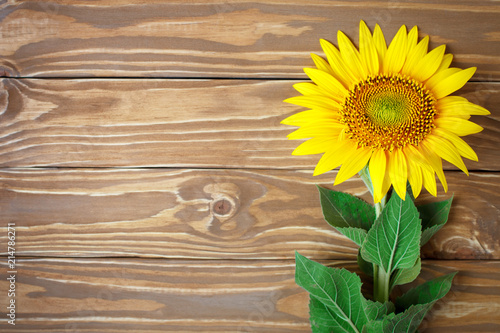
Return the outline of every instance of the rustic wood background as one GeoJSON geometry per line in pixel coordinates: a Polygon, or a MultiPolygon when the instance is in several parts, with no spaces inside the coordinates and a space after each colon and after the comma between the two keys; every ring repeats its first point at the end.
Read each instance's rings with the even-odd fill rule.
{"type": "MultiPolygon", "coordinates": [[[[318,177],[310,175],[319,156],[292,157],[290,153],[298,143],[285,140],[290,128],[279,124],[281,119],[301,109],[281,101],[296,94],[291,85],[306,78],[301,69],[313,65],[309,52],[320,54],[319,37],[336,43],[336,30],[344,30],[355,42],[360,18],[372,28],[379,22],[389,41],[402,24],[419,26],[421,35],[430,34],[432,48],[445,42],[458,67],[478,66],[477,74],[458,94],[491,110],[491,116],[473,118],[486,130],[467,139],[481,160],[467,165],[471,171],[469,178],[446,163],[450,193],[440,192],[440,198],[455,197],[450,221],[423,250],[424,262],[420,282],[458,269],[451,293],[438,303],[422,325],[421,332],[500,332],[500,193],[500,130],[500,7],[497,1],[478,0],[402,1],[212,1],[74,1],[3,1],[0,7],[0,234],[2,258],[0,276],[1,332],[309,332],[307,294],[294,284],[294,250],[329,265],[355,269],[356,247],[322,221],[315,184],[331,186],[335,172],[318,177]],[[17,284],[16,288],[17,326],[7,325],[7,223],[16,223],[17,284]]],[[[361,181],[353,178],[337,188],[369,199],[361,181]]],[[[425,194],[419,201],[434,200],[425,194]]]]}

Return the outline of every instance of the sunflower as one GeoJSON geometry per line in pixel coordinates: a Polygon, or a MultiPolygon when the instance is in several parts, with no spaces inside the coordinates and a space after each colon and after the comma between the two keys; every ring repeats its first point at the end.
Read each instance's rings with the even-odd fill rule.
{"type": "Polygon", "coordinates": [[[489,115],[488,111],[462,97],[449,95],[459,89],[472,77],[476,68],[462,69],[451,67],[452,55],[446,54],[444,44],[428,52],[428,35],[418,42],[418,31],[416,26],[408,32],[403,24],[388,47],[380,27],[376,24],[373,36],[365,23],[360,21],[359,49],[357,49],[343,32],[338,32],[338,49],[326,40],[320,41],[328,61],[314,54],[312,58],[317,68],[304,68],[305,72],[313,83],[298,83],[293,86],[302,96],[289,98],[284,101],[308,108],[283,120],[283,124],[301,127],[288,135],[288,139],[309,139],[301,144],[293,151],[292,155],[323,154],[313,172],[316,176],[341,166],[334,183],[338,185],[367,167],[372,181],[374,202],[380,202],[392,185],[396,193],[404,200],[406,193],[406,185],[409,180],[414,197],[418,196],[424,186],[432,195],[437,196],[436,175],[447,192],[447,184],[442,165],[442,158],[469,174],[462,157],[477,161],[477,155],[469,145],[459,137],[480,132],[483,128],[467,119],[472,115],[489,115]]]}

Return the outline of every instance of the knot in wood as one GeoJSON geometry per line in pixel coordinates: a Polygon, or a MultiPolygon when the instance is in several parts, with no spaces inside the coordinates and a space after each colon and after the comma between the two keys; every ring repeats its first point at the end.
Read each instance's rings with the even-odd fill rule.
{"type": "Polygon", "coordinates": [[[225,199],[220,199],[214,203],[213,208],[214,213],[218,215],[226,215],[230,213],[232,207],[231,206],[231,202],[225,199]]]}

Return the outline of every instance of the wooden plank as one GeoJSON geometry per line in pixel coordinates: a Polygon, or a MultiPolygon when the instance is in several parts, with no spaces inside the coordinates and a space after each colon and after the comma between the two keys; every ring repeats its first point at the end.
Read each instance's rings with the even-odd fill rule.
{"type": "Polygon", "coordinates": [[[455,54],[455,66],[464,67],[478,66],[476,80],[498,80],[500,76],[498,55],[500,51],[498,31],[498,17],[500,9],[496,2],[485,0],[456,2],[452,0],[430,1],[331,1],[317,0],[304,2],[299,0],[279,1],[252,1],[240,0],[223,3],[219,1],[151,1],[135,3],[128,1],[72,1],[5,2],[0,8],[0,65],[7,76],[41,77],[100,76],[128,77],[133,76],[208,77],[304,77],[302,67],[311,66],[310,52],[320,53],[319,37],[336,42],[336,30],[344,30],[353,40],[357,40],[359,19],[364,19],[372,29],[379,22],[390,40],[401,25],[418,25],[422,34],[431,34],[432,47],[446,42],[449,51],[455,54]]]}
{"type": "MultiPolygon", "coordinates": [[[[294,283],[294,261],[194,261],[107,259],[55,259],[19,260],[16,277],[16,327],[8,325],[4,315],[0,322],[0,330],[6,332],[148,332],[310,332],[308,320],[308,294],[294,283]]],[[[426,333],[441,332],[500,332],[500,318],[498,314],[500,302],[500,263],[496,261],[426,261],[423,265],[422,278],[418,278],[418,283],[458,270],[451,292],[437,303],[421,327],[426,333]]],[[[6,279],[6,263],[1,261],[0,292],[5,296],[9,285],[6,279]]],[[[356,262],[330,261],[329,266],[356,270],[356,262]]],[[[1,297],[0,305],[4,310],[8,301],[8,297],[1,297]]]]}
{"type": "MultiPolygon", "coordinates": [[[[331,187],[334,172],[314,178],[309,171],[263,170],[196,170],[176,169],[172,170],[60,169],[37,170],[29,169],[10,169],[0,171],[0,225],[4,229],[8,222],[16,224],[18,231],[16,247],[18,256],[97,257],[138,257],[264,259],[293,259],[295,249],[307,256],[318,259],[356,259],[357,246],[334,230],[323,220],[315,184],[331,187]]],[[[450,194],[444,194],[441,188],[439,199],[423,194],[418,201],[423,202],[448,198],[454,193],[454,202],[448,224],[437,234],[423,250],[425,257],[439,259],[500,259],[500,220],[499,173],[471,173],[469,178],[458,172],[447,172],[450,194]]],[[[356,177],[334,188],[371,200],[362,181],[356,177]]],[[[7,232],[0,234],[0,242],[6,242],[7,232]]]]}
{"type": "MultiPolygon", "coordinates": [[[[60,166],[85,167],[135,166],[253,168],[313,168],[319,159],[320,155],[292,157],[291,152],[301,141],[286,140],[286,135],[293,131],[293,127],[281,125],[280,121],[290,114],[306,109],[282,102],[283,99],[299,94],[292,88],[293,81],[229,80],[55,80],[28,80],[4,79],[0,104],[2,127],[0,131],[0,167],[60,166]]],[[[498,148],[500,141],[500,83],[470,83],[459,93],[474,102],[487,108],[493,113],[490,117],[476,116],[472,119],[486,129],[482,133],[465,138],[478,154],[480,162],[466,161],[468,168],[474,170],[499,170],[500,152],[498,148]]],[[[446,163],[446,169],[457,169],[446,163]]]]}

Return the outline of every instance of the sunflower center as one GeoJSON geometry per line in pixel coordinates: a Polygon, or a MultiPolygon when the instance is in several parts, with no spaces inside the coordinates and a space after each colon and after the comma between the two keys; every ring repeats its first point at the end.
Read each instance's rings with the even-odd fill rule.
{"type": "Polygon", "coordinates": [[[384,74],[369,78],[356,84],[350,91],[343,105],[341,112],[341,122],[346,125],[346,135],[350,138],[356,140],[360,146],[367,146],[391,151],[396,148],[401,148],[409,144],[418,145],[434,126],[433,121],[436,113],[434,106],[435,100],[428,90],[420,83],[400,75],[388,75],[384,74]]]}
{"type": "Polygon", "coordinates": [[[366,111],[367,116],[376,124],[383,126],[396,126],[405,121],[408,115],[408,101],[405,96],[391,91],[382,91],[375,94],[367,100],[366,111]]]}

